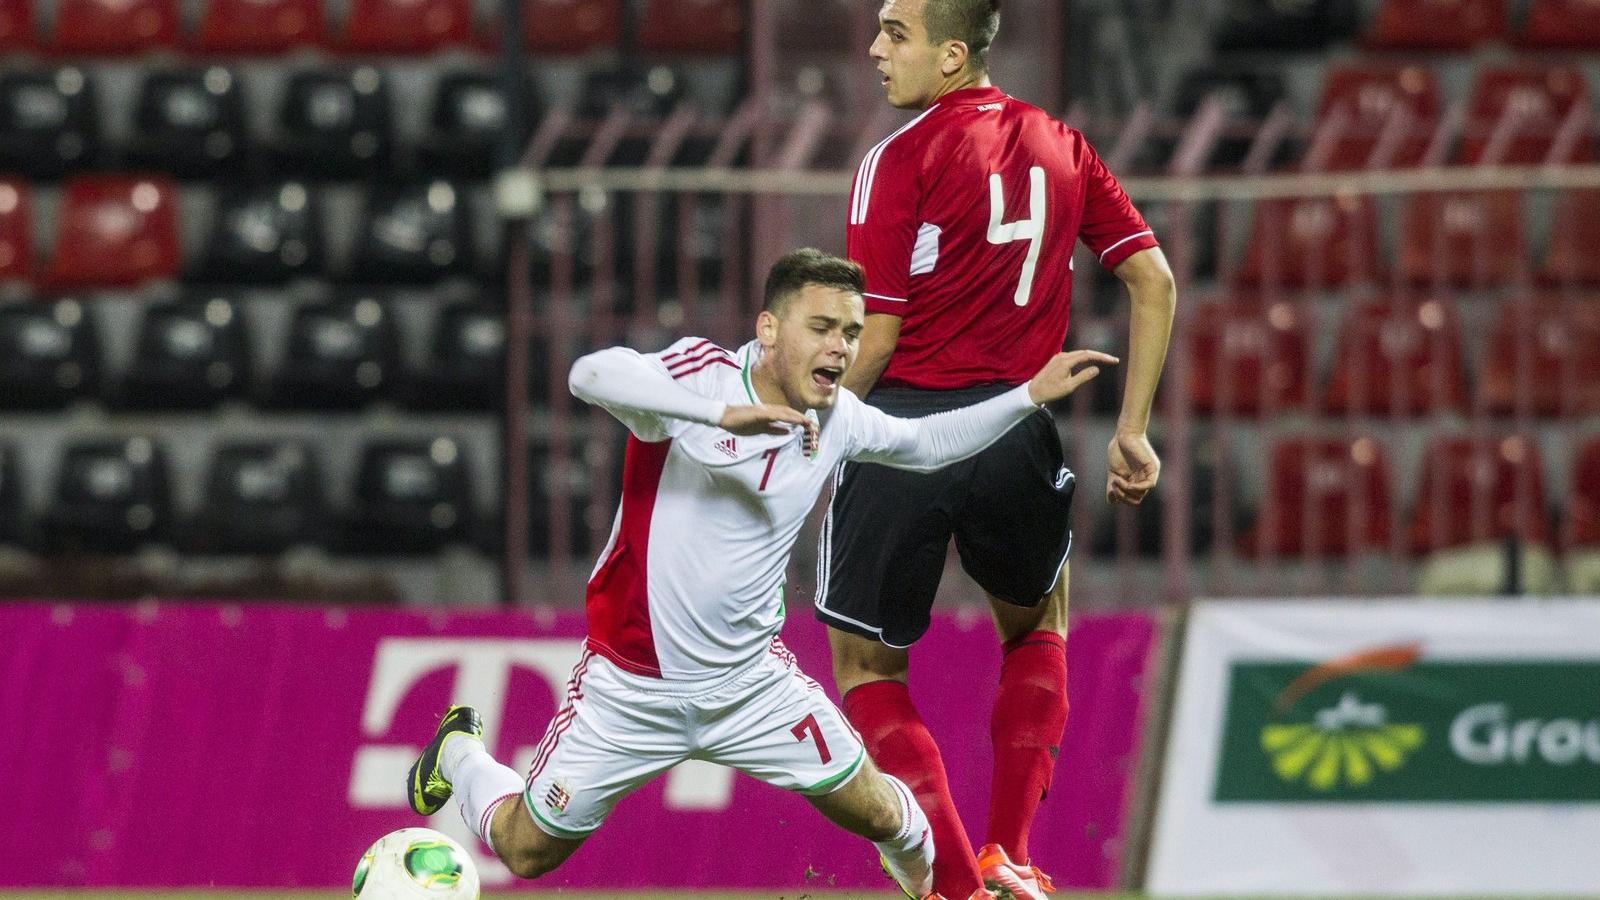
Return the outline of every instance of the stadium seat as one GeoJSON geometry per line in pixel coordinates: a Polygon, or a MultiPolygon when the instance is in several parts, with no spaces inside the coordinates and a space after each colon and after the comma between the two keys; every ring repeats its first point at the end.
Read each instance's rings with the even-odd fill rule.
{"type": "Polygon", "coordinates": [[[1220,414],[1254,416],[1291,409],[1304,410],[1309,398],[1310,360],[1310,333],[1296,305],[1280,301],[1264,308],[1252,303],[1212,302],[1195,309],[1190,324],[1190,396],[1197,412],[1209,415],[1220,414]]]}
{"type": "Polygon", "coordinates": [[[1221,17],[1214,29],[1213,45],[1221,53],[1239,52],[1317,50],[1354,36],[1358,24],[1357,3],[1346,0],[1310,0],[1289,4],[1267,0],[1229,0],[1221,5],[1221,17]]]}
{"type": "MultiPolygon", "coordinates": [[[[1539,165],[1549,161],[1555,136],[1575,108],[1588,106],[1590,100],[1582,69],[1570,64],[1483,69],[1477,74],[1469,104],[1467,131],[1460,153],[1463,164],[1539,165]],[[1496,131],[1507,117],[1514,117],[1515,127],[1501,143],[1491,146],[1496,131]]],[[[1589,161],[1593,155],[1591,139],[1587,130],[1557,162],[1570,163],[1589,161]]]]}
{"type": "Polygon", "coordinates": [[[1350,195],[1260,201],[1257,207],[1243,264],[1236,276],[1239,284],[1249,286],[1271,285],[1292,289],[1315,287],[1342,287],[1354,282],[1372,282],[1380,276],[1377,219],[1371,199],[1350,195]]]}
{"type": "Polygon", "coordinates": [[[117,439],[99,439],[72,442],[62,451],[52,502],[44,517],[49,549],[57,551],[126,552],[163,539],[170,523],[171,500],[167,459],[162,445],[146,436],[117,439]]]}
{"type": "Polygon", "coordinates": [[[31,0],[0,0],[0,53],[9,53],[30,50],[36,42],[34,18],[31,0]]]}
{"type": "Polygon", "coordinates": [[[223,283],[280,284],[296,278],[320,275],[324,269],[323,233],[317,192],[301,181],[261,185],[228,184],[219,200],[207,244],[191,276],[195,279],[223,283]]]}
{"type": "Polygon", "coordinates": [[[732,55],[739,53],[744,29],[742,3],[737,0],[647,0],[642,16],[638,44],[640,50],[646,53],[732,55]]]}
{"type": "Polygon", "coordinates": [[[352,550],[382,553],[410,553],[431,551],[469,536],[475,521],[469,470],[463,445],[451,437],[438,437],[431,440],[375,440],[363,446],[356,478],[354,505],[346,537],[352,550]]]}
{"type": "Polygon", "coordinates": [[[1600,244],[1600,190],[1561,191],[1557,198],[1547,247],[1539,275],[1544,282],[1565,285],[1600,286],[1600,254],[1594,251],[1600,244]]]}
{"type": "Polygon", "coordinates": [[[27,279],[32,273],[32,240],[31,191],[27,183],[14,179],[0,179],[0,282],[15,279],[27,279]]]}
{"type": "Polygon", "coordinates": [[[1421,66],[1377,63],[1346,63],[1333,65],[1326,75],[1318,105],[1317,119],[1324,122],[1336,113],[1346,117],[1344,129],[1324,162],[1324,167],[1336,171],[1365,168],[1396,108],[1407,110],[1412,126],[1410,132],[1395,146],[1390,166],[1409,167],[1419,164],[1427,150],[1434,125],[1440,114],[1441,104],[1439,88],[1431,71],[1421,66]]]}
{"type": "Polygon", "coordinates": [[[1521,44],[1532,48],[1593,50],[1600,49],[1600,6],[1589,0],[1531,0],[1524,26],[1518,37],[1521,44]]]}
{"type": "Polygon", "coordinates": [[[1564,536],[1567,546],[1600,549],[1600,438],[1592,438],[1578,449],[1573,461],[1572,478],[1567,498],[1564,536]]]}
{"type": "Polygon", "coordinates": [[[1542,416],[1578,416],[1600,411],[1600,304],[1582,301],[1570,302],[1545,298],[1502,305],[1489,342],[1481,387],[1488,412],[1514,416],[1524,402],[1531,414],[1542,416]]]}
{"type": "Polygon", "coordinates": [[[1286,439],[1272,447],[1265,494],[1253,530],[1241,541],[1243,553],[1271,556],[1343,556],[1364,551],[1380,551],[1390,546],[1390,474],[1382,445],[1367,436],[1350,439],[1286,439]]]}
{"type": "Polygon", "coordinates": [[[11,71],[0,73],[0,171],[14,171],[37,177],[54,177],[89,166],[94,162],[99,147],[99,129],[95,86],[83,70],[72,65],[51,70],[39,71],[11,71]]]}
{"type": "Polygon", "coordinates": [[[0,305],[0,409],[59,409],[95,393],[100,371],[100,350],[97,332],[85,306],[75,299],[59,299],[50,304],[18,303],[0,305]]]}
{"type": "Polygon", "coordinates": [[[1504,38],[1507,29],[1505,0],[1382,0],[1372,24],[1363,36],[1363,43],[1375,49],[1448,51],[1469,49],[1504,38]]]}
{"type": "Polygon", "coordinates": [[[269,404],[296,409],[353,409],[387,396],[398,373],[399,348],[396,327],[388,310],[373,297],[363,297],[327,304],[305,304],[296,309],[291,320],[286,357],[272,382],[269,404]]]}
{"type": "Polygon", "coordinates": [[[206,0],[195,45],[200,51],[219,54],[279,54],[321,42],[323,34],[323,5],[321,0],[206,0]]]}
{"type": "Polygon", "coordinates": [[[1507,284],[1521,279],[1526,269],[1525,235],[1521,194],[1510,191],[1478,192],[1421,193],[1409,198],[1401,212],[1402,244],[1399,257],[1400,272],[1405,281],[1415,285],[1443,285],[1480,288],[1507,284]]]}
{"type": "Polygon", "coordinates": [[[24,527],[26,508],[20,477],[20,455],[16,447],[10,442],[0,442],[0,545],[22,543],[25,539],[24,527]]]}
{"type": "Polygon", "coordinates": [[[56,52],[92,55],[132,55],[163,49],[176,49],[179,42],[179,12],[176,0],[60,0],[52,34],[51,46],[56,52]]]}
{"type": "Polygon", "coordinates": [[[442,278],[471,272],[475,259],[469,212],[459,188],[443,180],[421,184],[377,187],[368,196],[358,229],[351,278],[363,284],[432,283],[442,278]]]}
{"type": "Polygon", "coordinates": [[[375,68],[363,66],[343,71],[314,70],[297,72],[288,79],[284,102],[278,114],[280,162],[291,171],[314,178],[342,178],[387,173],[393,141],[389,88],[383,74],[375,68]]]}
{"type": "Polygon", "coordinates": [[[1456,315],[1449,303],[1434,299],[1419,301],[1398,298],[1370,300],[1354,305],[1341,325],[1331,380],[1323,407],[1328,413],[1380,416],[1422,415],[1437,410],[1464,410],[1467,397],[1463,374],[1463,354],[1456,315]]]}
{"type": "Polygon", "coordinates": [[[182,177],[212,177],[236,171],[246,154],[248,139],[243,96],[235,73],[219,65],[203,69],[157,72],[147,76],[141,86],[134,117],[134,129],[127,155],[132,166],[156,169],[182,177]]]}
{"type": "Polygon", "coordinates": [[[175,183],[164,176],[80,176],[67,182],[63,189],[54,252],[45,279],[53,288],[104,287],[129,287],[177,274],[179,258],[175,183]]]}
{"type": "Polygon", "coordinates": [[[415,409],[496,409],[505,396],[506,335],[502,312],[478,302],[464,301],[445,306],[440,314],[425,367],[413,377],[408,405],[415,409]]]}
{"type": "Polygon", "coordinates": [[[620,41],[623,18],[623,0],[523,0],[523,24],[524,40],[528,50],[552,54],[574,54],[613,48],[620,41]]]}
{"type": "Polygon", "coordinates": [[[469,43],[474,35],[470,0],[351,0],[346,27],[340,47],[348,52],[390,54],[422,54],[469,43]]]}
{"type": "Polygon", "coordinates": [[[1420,488],[1410,523],[1410,546],[1417,554],[1477,544],[1496,543],[1514,536],[1528,543],[1548,545],[1551,535],[1546,515],[1543,467],[1536,443],[1522,436],[1499,439],[1447,438],[1435,440],[1424,453],[1418,477],[1420,488]]]}
{"type": "MultiPolygon", "coordinates": [[[[443,172],[455,177],[481,179],[493,173],[497,166],[497,157],[511,123],[510,106],[498,75],[479,71],[454,71],[440,76],[434,93],[429,116],[430,128],[419,149],[428,171],[443,172]]],[[[526,121],[514,137],[517,146],[524,146],[529,136],[526,121]]],[[[538,113],[534,108],[530,113],[530,122],[538,113]]]]}
{"type": "Polygon", "coordinates": [[[186,550],[214,553],[277,553],[297,545],[318,544],[328,539],[320,464],[314,450],[307,442],[291,440],[234,440],[220,444],[213,453],[204,481],[204,498],[197,516],[187,524],[186,550]]]}
{"type": "MultiPolygon", "coordinates": [[[[1224,129],[1218,139],[1209,164],[1220,167],[1235,167],[1242,163],[1252,147],[1259,125],[1286,96],[1284,78],[1280,73],[1255,67],[1226,64],[1221,66],[1206,65],[1187,71],[1179,83],[1173,103],[1174,113],[1188,121],[1209,98],[1220,101],[1234,127],[1224,129]]],[[[1153,137],[1151,149],[1158,164],[1166,165],[1177,145],[1177,134],[1153,137]]]]}
{"type": "MultiPolygon", "coordinates": [[[[594,476],[589,458],[593,442],[579,438],[571,443],[569,459],[559,466],[548,443],[536,442],[531,451],[529,506],[530,527],[529,540],[531,555],[537,559],[549,559],[555,538],[554,507],[558,485],[566,491],[567,500],[568,551],[581,559],[598,551],[590,534],[589,510],[594,490],[594,476]]],[[[618,440],[615,450],[617,477],[615,483],[620,491],[620,476],[623,442],[618,440]]],[[[606,510],[607,516],[615,510],[606,510]]]]}
{"type": "Polygon", "coordinates": [[[123,408],[150,409],[204,409],[245,394],[250,386],[250,339],[243,313],[231,299],[217,295],[202,300],[152,305],[145,312],[135,339],[135,358],[115,389],[113,400],[123,408]]]}

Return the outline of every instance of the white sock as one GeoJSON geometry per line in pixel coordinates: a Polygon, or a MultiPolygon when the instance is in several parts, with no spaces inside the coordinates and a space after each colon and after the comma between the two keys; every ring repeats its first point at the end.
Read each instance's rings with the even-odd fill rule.
{"type": "Polygon", "coordinates": [[[481,740],[465,735],[454,735],[446,740],[440,755],[441,774],[451,783],[460,813],[467,826],[492,850],[491,829],[493,813],[502,801],[520,796],[524,788],[524,780],[513,769],[498,762],[489,754],[481,740]]]}
{"type": "Polygon", "coordinates": [[[902,827],[894,837],[886,841],[875,843],[895,879],[918,895],[926,894],[932,890],[932,866],[935,850],[929,822],[908,787],[896,777],[883,773],[882,777],[886,780],[899,798],[902,811],[902,827]]]}

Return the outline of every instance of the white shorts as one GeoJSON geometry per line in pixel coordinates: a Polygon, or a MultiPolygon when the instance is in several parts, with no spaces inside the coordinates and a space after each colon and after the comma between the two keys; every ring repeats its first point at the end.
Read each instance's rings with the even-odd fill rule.
{"type": "Polygon", "coordinates": [[[566,703],[551,720],[531,767],[523,800],[539,828],[554,837],[581,838],[596,830],[622,798],[682,761],[695,758],[731,767],[777,787],[810,795],[825,795],[840,788],[858,771],[867,755],[860,737],[815,681],[806,676],[782,642],[777,640],[755,663],[713,682],[674,682],[631,674],[586,649],[568,684],[566,703]]]}

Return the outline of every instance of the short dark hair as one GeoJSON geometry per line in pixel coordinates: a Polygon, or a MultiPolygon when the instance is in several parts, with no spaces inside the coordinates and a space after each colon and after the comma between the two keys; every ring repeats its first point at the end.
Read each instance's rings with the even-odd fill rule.
{"type": "Polygon", "coordinates": [[[962,41],[967,46],[971,64],[977,71],[987,71],[987,53],[1000,27],[1000,0],[927,0],[923,12],[924,24],[931,42],[937,44],[952,40],[962,41]]]}
{"type": "Polygon", "coordinates": [[[864,270],[856,263],[813,248],[804,248],[790,252],[773,264],[766,279],[763,309],[781,316],[784,306],[793,295],[808,285],[816,285],[863,294],[865,287],[864,270]]]}

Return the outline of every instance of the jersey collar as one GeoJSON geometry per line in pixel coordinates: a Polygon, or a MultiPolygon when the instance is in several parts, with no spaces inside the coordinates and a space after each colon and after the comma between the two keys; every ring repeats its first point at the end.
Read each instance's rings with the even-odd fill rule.
{"type": "Polygon", "coordinates": [[[986,87],[974,87],[957,90],[941,96],[934,102],[939,105],[961,106],[966,105],[980,105],[1004,101],[1010,99],[1003,91],[991,85],[986,87]]]}

